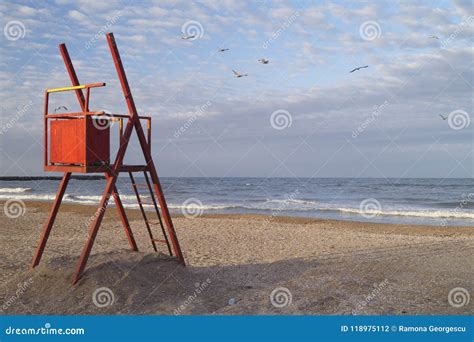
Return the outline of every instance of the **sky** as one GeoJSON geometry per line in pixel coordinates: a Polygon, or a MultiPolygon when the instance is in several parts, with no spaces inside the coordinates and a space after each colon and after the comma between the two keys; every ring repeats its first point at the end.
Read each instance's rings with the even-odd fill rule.
{"type": "MultiPolygon", "coordinates": [[[[105,82],[108,86],[91,90],[91,109],[126,114],[127,109],[105,38],[105,32],[114,32],[139,114],[153,116],[152,153],[160,176],[235,177],[474,177],[473,60],[474,6],[472,1],[320,1],[127,1],[57,0],[44,2],[30,1],[1,2],[0,19],[3,30],[0,47],[0,176],[43,175],[43,99],[44,89],[71,85],[58,49],[58,43],[66,43],[81,84],[105,82]],[[249,76],[234,77],[233,70],[249,76]],[[362,69],[349,73],[354,67],[367,66],[362,69]],[[258,63],[261,58],[269,60],[268,64],[258,63]]],[[[50,111],[63,104],[70,111],[79,111],[74,93],[59,93],[51,97],[50,111]]],[[[136,141],[132,141],[125,157],[125,163],[140,163],[142,154],[136,141]]],[[[118,125],[110,126],[115,140],[118,125]]]]}

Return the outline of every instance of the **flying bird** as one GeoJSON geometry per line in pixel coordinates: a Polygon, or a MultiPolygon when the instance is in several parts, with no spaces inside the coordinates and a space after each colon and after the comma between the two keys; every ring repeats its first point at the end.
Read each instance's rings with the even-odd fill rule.
{"type": "Polygon", "coordinates": [[[234,74],[234,76],[239,78],[242,77],[246,77],[249,75],[247,74],[241,74],[234,70],[232,70],[234,74]]]}
{"type": "Polygon", "coordinates": [[[349,72],[352,73],[359,70],[364,68],[368,68],[368,65],[364,66],[363,66],[355,68],[354,69],[349,72]]]}
{"type": "Polygon", "coordinates": [[[58,110],[63,109],[67,111],[69,109],[65,106],[58,106],[60,107],[56,107],[54,110],[54,112],[55,114],[58,110]]]}
{"type": "Polygon", "coordinates": [[[181,38],[181,39],[186,40],[192,39],[196,37],[195,33],[194,35],[185,35],[183,32],[181,38]]]}
{"type": "Polygon", "coordinates": [[[222,52],[224,52],[229,50],[229,48],[221,48],[217,51],[222,52]]]}
{"type": "Polygon", "coordinates": [[[429,36],[428,38],[435,39],[439,40],[439,37],[434,35],[433,36],[429,36]]]}
{"type": "Polygon", "coordinates": [[[269,60],[267,59],[259,59],[258,62],[260,62],[262,64],[268,64],[269,62],[269,60]]]}
{"type": "Polygon", "coordinates": [[[439,115],[443,120],[447,120],[449,118],[446,116],[444,116],[440,114],[439,115]]]}

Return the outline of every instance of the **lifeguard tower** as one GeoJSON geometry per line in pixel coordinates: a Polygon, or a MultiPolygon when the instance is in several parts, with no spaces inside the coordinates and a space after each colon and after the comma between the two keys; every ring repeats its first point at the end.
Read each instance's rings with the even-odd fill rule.
{"type": "Polygon", "coordinates": [[[73,279],[73,285],[81,278],[111,196],[114,200],[131,249],[136,252],[138,248],[116,187],[117,178],[121,172],[128,172],[154,251],[157,251],[157,243],[166,244],[169,254],[174,256],[185,266],[185,262],[151,154],[151,117],[138,115],[113,33],[107,33],[106,37],[128,108],[128,114],[110,114],[103,111],[93,111],[89,109],[92,89],[105,86],[106,83],[80,84],[65,44],[60,44],[59,48],[73,86],[45,90],[44,106],[44,171],[49,172],[64,172],[57,194],[45,225],[32,261],[32,267],[38,266],[72,173],[105,173],[106,184],[96,212],[90,226],[87,238],[80,257],[73,279]],[[50,97],[56,92],[74,91],[82,111],[75,113],[49,114],[48,103],[50,97]],[[123,160],[133,130],[136,131],[146,165],[124,165],[123,160]],[[119,121],[119,145],[117,153],[112,163],[110,157],[110,125],[112,121],[119,121]],[[152,232],[152,222],[148,218],[144,208],[144,204],[153,205],[164,239],[156,239],[152,232]],[[139,193],[139,187],[147,188],[152,202],[148,203],[143,202],[139,193]],[[144,173],[145,184],[136,183],[133,173],[144,173]],[[146,137],[140,121],[146,121],[147,125],[146,137]]]}

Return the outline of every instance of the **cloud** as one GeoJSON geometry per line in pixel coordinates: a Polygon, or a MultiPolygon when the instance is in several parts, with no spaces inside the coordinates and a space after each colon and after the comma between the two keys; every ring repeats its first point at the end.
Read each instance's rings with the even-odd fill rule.
{"type": "Polygon", "coordinates": [[[86,26],[92,24],[92,22],[88,16],[81,12],[76,10],[70,10],[67,15],[68,17],[69,18],[81,24],[86,26]]]}
{"type": "MultiPolygon", "coordinates": [[[[2,124],[9,122],[21,108],[30,103],[28,113],[18,119],[18,123],[1,136],[0,171],[8,173],[9,158],[31,153],[31,159],[18,161],[31,173],[41,173],[41,146],[36,146],[36,141],[42,141],[41,93],[45,88],[69,85],[69,80],[57,49],[58,42],[66,41],[81,82],[107,82],[107,87],[93,91],[91,106],[121,113],[126,111],[122,93],[102,31],[114,31],[137,106],[141,112],[153,115],[158,131],[153,141],[160,147],[171,141],[160,153],[160,158],[174,162],[164,168],[164,174],[174,175],[174,165],[189,166],[186,156],[201,157],[200,171],[190,166],[191,174],[225,175],[236,160],[243,158],[231,171],[229,175],[243,175],[254,170],[259,175],[271,174],[276,164],[269,152],[281,157],[295,149],[289,167],[295,174],[309,175],[344,144],[346,144],[324,171],[326,175],[357,175],[365,163],[354,159],[361,154],[378,155],[388,144],[388,153],[378,157],[378,170],[371,170],[372,175],[403,173],[423,151],[443,150],[438,163],[450,163],[450,155],[462,160],[460,169],[452,175],[465,176],[473,156],[463,159],[472,150],[472,136],[468,131],[454,132],[437,115],[459,109],[472,109],[473,50],[470,46],[474,25],[464,19],[473,12],[469,2],[457,1],[437,7],[417,2],[364,4],[352,3],[348,5],[227,1],[181,2],[168,1],[146,6],[124,2],[69,1],[58,0],[54,6],[46,4],[40,8],[18,5],[0,5],[4,20],[21,20],[28,29],[25,39],[5,42],[0,48],[0,99],[2,103],[2,124]],[[198,21],[204,28],[204,38],[185,42],[180,38],[181,26],[188,20],[198,21]],[[289,129],[277,132],[270,124],[270,115],[279,108],[291,112],[293,123],[289,129]],[[361,22],[374,19],[381,27],[380,37],[369,41],[362,38],[359,31],[361,22]],[[177,140],[172,135],[208,101],[213,102],[177,140]],[[385,101],[389,102],[356,139],[352,137],[353,131],[366,122],[385,101]],[[369,68],[349,75],[351,67],[368,64],[369,68]],[[239,79],[232,76],[232,69],[248,73],[248,77],[239,79]],[[119,11],[121,16],[110,26],[106,22],[119,11]],[[271,59],[267,66],[256,62],[262,57],[271,59]],[[354,162],[355,167],[340,169],[346,161],[354,162]],[[229,52],[217,53],[218,47],[230,47],[229,52]],[[394,167],[389,157],[396,158],[399,165],[394,167]],[[440,35],[440,40],[429,39],[429,35],[440,35]],[[299,14],[289,24],[285,24],[295,13],[299,14]],[[271,43],[263,46],[272,37],[271,43]]],[[[410,175],[443,177],[445,170],[420,168],[411,169],[410,175]]],[[[75,96],[53,97],[51,102],[77,107],[75,96]]],[[[430,155],[429,165],[435,165],[435,156],[430,155]]]]}

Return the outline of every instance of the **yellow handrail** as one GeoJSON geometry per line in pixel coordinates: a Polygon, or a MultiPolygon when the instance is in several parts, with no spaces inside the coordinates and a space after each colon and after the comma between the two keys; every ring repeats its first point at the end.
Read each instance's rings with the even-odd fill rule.
{"type": "Polygon", "coordinates": [[[95,84],[90,84],[74,86],[64,87],[58,88],[46,89],[46,92],[49,93],[66,91],[82,89],[89,88],[97,87],[101,87],[107,85],[104,83],[93,83],[95,84]]]}

